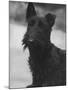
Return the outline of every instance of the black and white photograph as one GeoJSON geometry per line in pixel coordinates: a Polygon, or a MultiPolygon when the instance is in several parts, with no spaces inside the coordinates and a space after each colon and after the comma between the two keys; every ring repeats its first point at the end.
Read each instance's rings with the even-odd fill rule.
{"type": "Polygon", "coordinates": [[[41,87],[45,87],[66,86],[66,4],[46,3],[34,2],[16,1],[12,1],[10,0],[9,3],[9,88],[12,89],[34,88],[41,87]]]}

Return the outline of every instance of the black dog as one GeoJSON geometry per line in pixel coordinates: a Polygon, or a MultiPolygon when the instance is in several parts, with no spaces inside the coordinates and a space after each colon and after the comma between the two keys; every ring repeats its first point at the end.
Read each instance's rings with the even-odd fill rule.
{"type": "Polygon", "coordinates": [[[30,55],[29,59],[29,63],[33,78],[33,82],[32,85],[28,86],[29,87],[34,87],[49,86],[53,86],[66,85],[66,56],[65,51],[61,50],[55,46],[50,42],[50,36],[52,29],[53,24],[54,26],[56,16],[52,14],[48,13],[45,17],[38,17],[36,14],[35,8],[34,7],[32,3],[29,3],[27,9],[26,15],[26,19],[28,23],[27,31],[25,35],[23,40],[24,48],[28,47],[29,49],[30,55]]]}

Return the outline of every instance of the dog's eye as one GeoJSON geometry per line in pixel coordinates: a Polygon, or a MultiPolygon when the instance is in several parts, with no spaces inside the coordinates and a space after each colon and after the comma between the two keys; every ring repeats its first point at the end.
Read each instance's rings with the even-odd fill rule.
{"type": "Polygon", "coordinates": [[[34,26],[35,22],[35,20],[31,20],[29,23],[30,26],[34,26]]]}
{"type": "Polygon", "coordinates": [[[38,25],[40,28],[44,28],[45,26],[45,24],[41,21],[39,21],[38,25]]]}

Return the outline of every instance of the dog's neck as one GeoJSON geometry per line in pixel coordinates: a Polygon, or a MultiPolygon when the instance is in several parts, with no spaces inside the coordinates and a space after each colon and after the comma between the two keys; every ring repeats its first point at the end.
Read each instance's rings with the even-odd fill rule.
{"type": "Polygon", "coordinates": [[[51,49],[51,43],[48,43],[48,45],[44,47],[33,47],[33,45],[30,49],[29,47],[30,56],[34,61],[38,61],[39,59],[39,62],[42,58],[42,62],[45,58],[47,58],[51,49]]]}

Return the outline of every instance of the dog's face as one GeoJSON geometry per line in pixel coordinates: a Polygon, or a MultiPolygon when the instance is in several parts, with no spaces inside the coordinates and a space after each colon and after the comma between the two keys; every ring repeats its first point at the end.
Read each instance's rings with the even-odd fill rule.
{"type": "Polygon", "coordinates": [[[23,44],[25,44],[25,47],[34,46],[36,47],[39,46],[37,47],[42,46],[43,47],[47,45],[50,40],[50,35],[51,29],[55,22],[55,18],[56,16],[52,14],[48,13],[50,14],[48,14],[44,17],[38,17],[36,14],[35,8],[34,7],[32,3],[29,3],[27,9],[26,15],[26,19],[28,24],[27,31],[25,35],[23,40],[23,44]]]}

